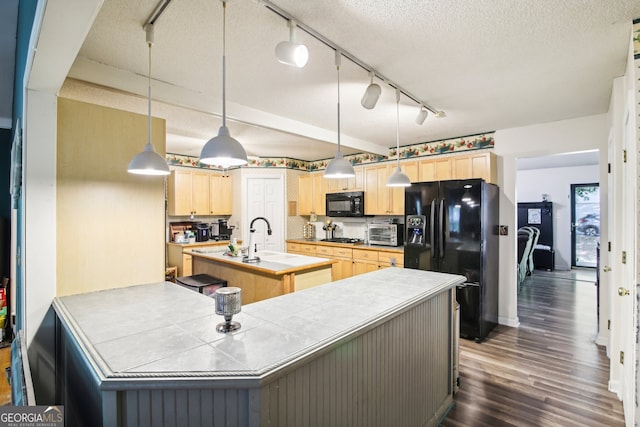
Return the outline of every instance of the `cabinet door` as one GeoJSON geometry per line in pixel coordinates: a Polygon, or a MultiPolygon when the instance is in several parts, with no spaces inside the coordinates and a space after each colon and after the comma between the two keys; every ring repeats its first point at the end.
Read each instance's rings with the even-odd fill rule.
{"type": "Polygon", "coordinates": [[[209,205],[210,190],[209,189],[209,180],[210,174],[205,172],[192,172],[192,189],[191,195],[192,201],[192,210],[194,214],[201,215],[208,215],[210,210],[209,205]]]}
{"type": "Polygon", "coordinates": [[[361,168],[354,168],[355,172],[355,176],[348,179],[348,191],[360,190],[364,190],[364,168],[360,167],[361,168]]]}
{"type": "Polygon", "coordinates": [[[497,164],[494,153],[490,152],[483,152],[485,153],[470,155],[471,178],[476,178],[483,179],[489,183],[497,183],[497,164]]]}
{"type": "Polygon", "coordinates": [[[467,155],[460,155],[452,157],[453,175],[453,179],[468,179],[472,178],[471,158],[467,155]]]}
{"type": "Polygon", "coordinates": [[[430,182],[434,181],[452,179],[451,161],[450,158],[441,158],[439,159],[428,159],[420,160],[418,166],[418,174],[419,182],[430,182]]]}
{"type": "Polygon", "coordinates": [[[330,181],[325,178],[322,172],[318,173],[312,173],[313,191],[313,212],[318,215],[325,215],[326,211],[326,181],[330,181]]]}
{"type": "Polygon", "coordinates": [[[384,215],[388,214],[389,206],[389,192],[386,186],[386,179],[388,175],[388,170],[387,165],[379,165],[377,166],[369,166],[364,169],[365,199],[365,214],[370,215],[384,215]]]}
{"type": "Polygon", "coordinates": [[[419,178],[419,182],[429,182],[437,180],[437,176],[436,165],[433,159],[425,159],[419,161],[418,170],[419,178]]]}
{"type": "Polygon", "coordinates": [[[313,182],[311,174],[307,174],[299,176],[298,208],[298,215],[309,215],[312,213],[313,195],[313,182]]]}
{"type": "Polygon", "coordinates": [[[190,171],[178,170],[172,170],[168,180],[167,190],[168,202],[168,214],[175,216],[190,215],[192,210],[191,206],[191,197],[192,175],[190,171]]]}
{"type": "MultiPolygon", "coordinates": [[[[404,195],[405,191],[404,187],[396,187],[387,189],[390,191],[390,199],[389,214],[396,215],[404,215],[404,195]]],[[[403,172],[410,178],[411,182],[418,182],[418,161],[410,161],[408,162],[403,162],[400,164],[403,172]]],[[[389,166],[388,172],[389,176],[397,169],[397,163],[389,166]]],[[[386,185],[386,179],[385,181],[385,187],[386,185]]]]}
{"type": "Polygon", "coordinates": [[[438,158],[434,159],[435,173],[436,173],[435,180],[448,180],[453,179],[452,162],[450,157],[443,158],[438,158]]]}
{"type": "Polygon", "coordinates": [[[232,207],[233,203],[232,192],[232,178],[227,175],[211,174],[209,178],[209,202],[210,214],[215,215],[232,215],[232,207]]]}
{"type": "Polygon", "coordinates": [[[411,160],[413,161],[401,162],[401,166],[404,173],[408,175],[412,183],[413,182],[420,182],[419,179],[418,161],[416,160],[411,160]]]}
{"type": "Polygon", "coordinates": [[[353,276],[353,264],[352,260],[342,259],[336,259],[337,263],[332,264],[332,270],[333,280],[339,280],[353,276]]]}
{"type": "Polygon", "coordinates": [[[379,268],[377,263],[366,262],[353,260],[353,273],[354,277],[356,275],[363,274],[368,272],[375,271],[379,268]]]}

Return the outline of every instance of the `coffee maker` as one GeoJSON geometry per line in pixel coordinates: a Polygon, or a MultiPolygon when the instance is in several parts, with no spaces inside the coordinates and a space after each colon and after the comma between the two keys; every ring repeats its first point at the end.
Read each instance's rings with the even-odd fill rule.
{"type": "Polygon", "coordinates": [[[223,240],[230,240],[234,227],[228,225],[228,221],[224,219],[219,219],[218,222],[211,224],[211,239],[218,241],[223,240]]]}

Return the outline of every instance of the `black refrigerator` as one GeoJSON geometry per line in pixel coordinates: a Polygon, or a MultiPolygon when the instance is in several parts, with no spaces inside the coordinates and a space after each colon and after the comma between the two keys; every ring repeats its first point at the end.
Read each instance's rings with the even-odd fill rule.
{"type": "Polygon", "coordinates": [[[405,189],[405,226],[404,267],[463,275],[468,280],[457,288],[457,300],[460,305],[460,336],[481,342],[498,323],[498,296],[499,194],[497,185],[486,183],[480,179],[415,183],[405,189]]]}

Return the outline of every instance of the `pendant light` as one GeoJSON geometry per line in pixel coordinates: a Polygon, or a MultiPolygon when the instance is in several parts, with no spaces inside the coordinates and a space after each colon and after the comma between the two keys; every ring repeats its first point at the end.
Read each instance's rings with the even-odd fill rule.
{"type": "Polygon", "coordinates": [[[146,34],[146,40],[149,50],[148,69],[148,140],[142,152],[133,157],[128,166],[128,172],[133,174],[146,175],[155,175],[160,176],[165,175],[169,175],[170,171],[165,159],[159,154],[155,150],[152,144],[151,121],[151,50],[154,39],[153,24],[149,24],[144,27],[146,34]]]}
{"type": "Polygon", "coordinates": [[[355,176],[355,171],[351,163],[344,158],[341,152],[340,137],[340,82],[339,73],[341,58],[341,54],[337,49],[335,52],[335,61],[337,72],[337,96],[337,144],[338,146],[335,158],[329,162],[324,172],[324,178],[349,178],[355,176]]]}
{"type": "Polygon", "coordinates": [[[200,162],[205,164],[219,166],[226,169],[232,166],[240,166],[248,163],[247,155],[241,144],[235,139],[230,136],[229,130],[226,126],[226,69],[225,65],[226,49],[225,37],[226,33],[226,0],[221,0],[223,5],[223,44],[222,67],[222,126],[220,127],[218,135],[210,139],[203,147],[200,156],[200,162]]]}
{"type": "Polygon", "coordinates": [[[393,174],[388,178],[386,186],[390,187],[407,187],[411,186],[411,181],[409,177],[401,170],[400,163],[399,138],[399,112],[400,90],[396,88],[396,111],[397,115],[396,138],[396,146],[397,164],[397,168],[393,174]]]}

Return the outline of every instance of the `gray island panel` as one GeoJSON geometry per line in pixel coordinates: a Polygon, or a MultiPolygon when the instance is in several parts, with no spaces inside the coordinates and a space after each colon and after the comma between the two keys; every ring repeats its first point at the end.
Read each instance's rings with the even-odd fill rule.
{"type": "MultiPolygon", "coordinates": [[[[54,302],[65,351],[60,357],[76,361],[75,373],[92,378],[101,400],[66,394],[64,403],[74,415],[73,406],[83,401],[85,415],[77,415],[79,422],[87,421],[86,414],[100,414],[104,425],[137,425],[126,421],[154,416],[153,425],[171,425],[174,412],[186,413],[195,420],[191,425],[228,425],[233,418],[233,425],[285,425],[283,420],[293,417],[302,421],[292,425],[365,425],[386,420],[396,425],[424,425],[436,423],[451,403],[452,387],[452,339],[453,287],[465,279],[461,276],[405,269],[389,268],[243,306],[240,314],[233,317],[243,324],[239,331],[226,335],[216,333],[214,328],[223,318],[214,314],[214,300],[167,282],[58,298],[54,302]],[[205,421],[220,419],[220,424],[205,421]]],[[[65,383],[74,382],[62,364],[57,376],[65,383]]]]}

